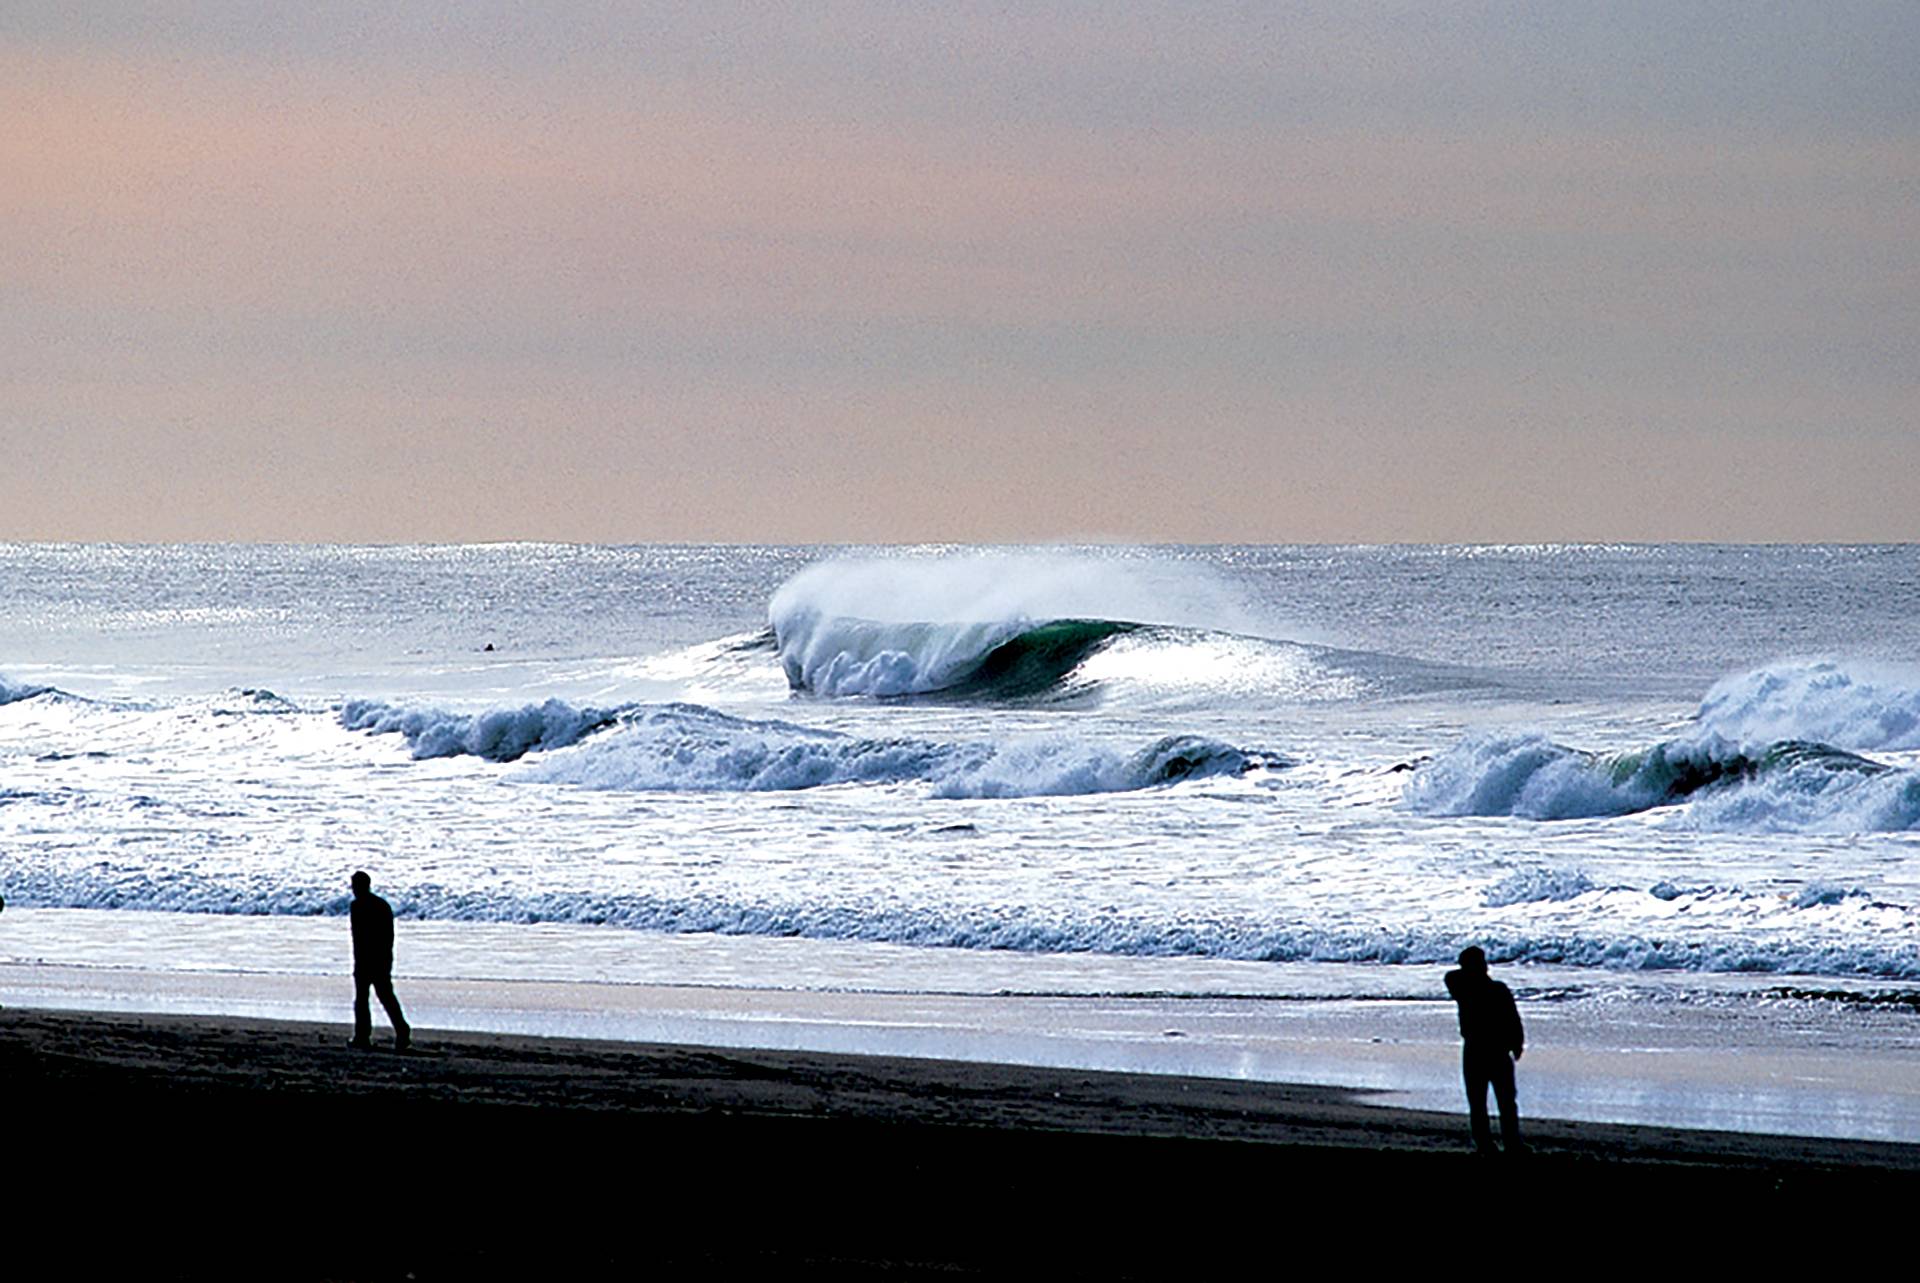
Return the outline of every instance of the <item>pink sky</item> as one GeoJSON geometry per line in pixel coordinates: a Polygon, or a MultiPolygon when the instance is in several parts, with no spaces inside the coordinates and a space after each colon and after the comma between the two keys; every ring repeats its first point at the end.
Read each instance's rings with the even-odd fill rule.
{"type": "Polygon", "coordinates": [[[0,41],[0,538],[1034,540],[1913,539],[1920,458],[1920,108],[1912,88],[1920,15],[1905,6],[1809,6],[1727,47],[1703,27],[1697,52],[1629,6],[1615,25],[1521,23],[1497,5],[1412,29],[1407,10],[1294,5],[1246,26],[1161,8],[1033,6],[1008,23],[967,5],[923,16],[837,5],[774,29],[757,15],[568,34],[565,4],[545,32],[490,27],[492,6],[448,8],[446,29],[343,32],[312,16],[288,30],[130,22],[106,32],[29,5],[0,41]],[[1638,55],[1657,32],[1664,66],[1638,55]]]}

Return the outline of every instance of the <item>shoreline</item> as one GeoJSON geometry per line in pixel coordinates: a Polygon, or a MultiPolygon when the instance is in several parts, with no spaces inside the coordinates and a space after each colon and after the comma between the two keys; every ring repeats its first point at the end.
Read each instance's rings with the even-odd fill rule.
{"type": "Polygon", "coordinates": [[[1398,1227],[1443,1222],[1454,1191],[1480,1191],[1548,1232],[1564,1209],[1642,1217],[1664,1210],[1861,1214],[1920,1195],[1920,1146],[1530,1119],[1528,1157],[1490,1161],[1470,1153],[1464,1115],[1380,1106],[1358,1089],[908,1058],[420,1031],[418,1055],[349,1050],[346,1024],[0,1009],[0,1070],[9,1086],[12,1150],[33,1159],[15,1223],[78,1237],[91,1251],[136,1253],[153,1277],[482,1277],[562,1263],[573,1276],[627,1274],[638,1264],[804,1264],[849,1273],[999,1272],[1042,1265],[1131,1273],[1228,1252],[1275,1214],[1377,1208],[1398,1227]],[[1209,1226],[1199,1237],[1166,1229],[1209,1226]]]}
{"type": "MultiPolygon", "coordinates": [[[[821,987],[768,988],[751,982],[768,971],[666,966],[718,946],[701,940],[625,941],[612,942],[652,958],[640,974],[683,977],[679,983],[401,976],[398,990],[414,1023],[424,1028],[658,1044],[883,1056],[1367,1089],[1370,1101],[1444,1113],[1461,1111],[1456,1022],[1451,1004],[1438,995],[1414,997],[1432,977],[1425,967],[1344,975],[1345,996],[1308,987],[1325,979],[1302,968],[1270,968],[1271,992],[1161,994],[994,991],[984,984],[964,993],[821,987]]],[[[1510,968],[1503,973],[1519,988],[1532,1046],[1521,1071],[1521,1110],[1530,1118],[1920,1143],[1920,1027],[1910,1002],[1859,1003],[1728,988],[1676,996],[1659,988],[1594,987],[1593,977],[1510,968]]],[[[22,1008],[329,1022],[347,1017],[352,983],[342,974],[55,964],[48,948],[35,963],[0,963],[0,1001],[22,1008]]],[[[219,920],[190,932],[257,947],[261,933],[219,920]]],[[[252,961],[266,949],[176,951],[179,962],[252,961]]],[[[787,959],[847,953],[799,942],[787,959]]],[[[338,944],[337,933],[297,923],[321,942],[338,944]]],[[[69,926],[78,914],[39,915],[69,926]]],[[[486,941],[504,933],[460,931],[486,941]]]]}

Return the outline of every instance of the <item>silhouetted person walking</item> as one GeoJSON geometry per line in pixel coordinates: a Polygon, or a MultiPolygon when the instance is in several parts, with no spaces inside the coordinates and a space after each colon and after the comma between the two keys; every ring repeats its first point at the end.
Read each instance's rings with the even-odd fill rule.
{"type": "Polygon", "coordinates": [[[1458,955],[1459,969],[1445,974],[1445,985],[1458,1006],[1460,1030],[1463,1038],[1463,1072],[1474,1142],[1480,1153],[1497,1153],[1491,1136],[1486,1097],[1490,1085],[1498,1103],[1504,1148],[1509,1155],[1524,1152],[1518,1121],[1514,1064],[1524,1051],[1524,1029],[1510,989],[1489,976],[1486,956],[1480,948],[1469,946],[1458,955]]]}
{"type": "Polygon", "coordinates": [[[362,871],[353,873],[351,883],[354,895],[350,912],[356,991],[354,1036],[350,1045],[364,1049],[370,1047],[371,1025],[369,989],[377,994],[394,1030],[396,1051],[405,1051],[410,1045],[410,1030],[392,986],[394,936],[393,913],[387,901],[371,892],[369,875],[362,871]]]}

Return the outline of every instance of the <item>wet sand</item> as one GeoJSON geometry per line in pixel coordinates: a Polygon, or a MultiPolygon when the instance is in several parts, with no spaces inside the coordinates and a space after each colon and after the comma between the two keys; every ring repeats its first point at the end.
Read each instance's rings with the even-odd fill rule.
{"type": "MultiPolygon", "coordinates": [[[[1455,1220],[1494,1217],[1506,1236],[1565,1234],[1567,1225],[1632,1225],[1638,1238],[1715,1217],[1868,1217],[1920,1197],[1920,1146],[1548,1121],[1531,1125],[1532,1154],[1513,1162],[1469,1153],[1463,1116],[1373,1106],[1364,1093],[1332,1088],[943,1061],[421,1031],[416,1054],[350,1050],[344,1025],[11,1009],[0,1011],[0,1081],[6,1083],[12,1234],[66,1245],[70,1265],[110,1262],[150,1277],[362,1278],[625,1277],[658,1269],[820,1270],[834,1274],[1152,1274],[1225,1263],[1307,1237],[1379,1226],[1393,1232],[1363,1243],[1374,1257],[1415,1249],[1427,1231],[1459,1234],[1455,1220]]],[[[1448,1238],[1427,1245],[1449,1259],[1448,1238]]]]}
{"type": "MultiPolygon", "coordinates": [[[[1457,1019],[1434,968],[1150,961],[843,945],[795,938],[702,938],[614,930],[410,922],[401,995],[414,1020],[427,1028],[627,1042],[923,1058],[1376,1089],[1378,1102],[1450,1113],[1460,1110],[1457,1019]]],[[[1791,996],[1793,977],[1690,977],[1697,988],[1676,996],[1670,977],[1595,976],[1591,971],[1535,967],[1502,969],[1521,996],[1531,1046],[1520,1079],[1528,1115],[1608,1123],[1920,1143],[1920,1029],[1913,991],[1791,996]]],[[[345,1016],[353,991],[338,968],[345,945],[340,921],[55,910],[8,911],[0,953],[0,1002],[25,1008],[332,1022],[345,1016]],[[285,970],[257,970],[264,958],[285,970]]]]}

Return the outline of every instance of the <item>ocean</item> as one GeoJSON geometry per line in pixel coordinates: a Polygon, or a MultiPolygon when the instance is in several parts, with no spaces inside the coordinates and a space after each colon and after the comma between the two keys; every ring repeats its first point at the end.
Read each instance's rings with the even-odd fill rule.
{"type": "Polygon", "coordinates": [[[1651,1004],[1725,993],[1838,992],[1910,1002],[1920,963],[1920,547],[1601,545],[1349,547],[157,546],[9,544],[0,559],[0,960],[97,967],[325,971],[324,940],[343,940],[350,872],[367,868],[401,919],[401,959],[444,979],[640,980],[827,992],[1435,997],[1437,971],[1471,942],[1531,1000],[1620,991],[1651,1004]]]}
{"type": "Polygon", "coordinates": [[[1703,546],[968,548],[10,546],[0,556],[0,885],[15,905],[257,915],[341,915],[350,871],[373,867],[402,917],[808,938],[1014,952],[1301,962],[1438,962],[1477,942],[1495,959],[1630,971],[1920,979],[1920,548],[1703,546]]]}

